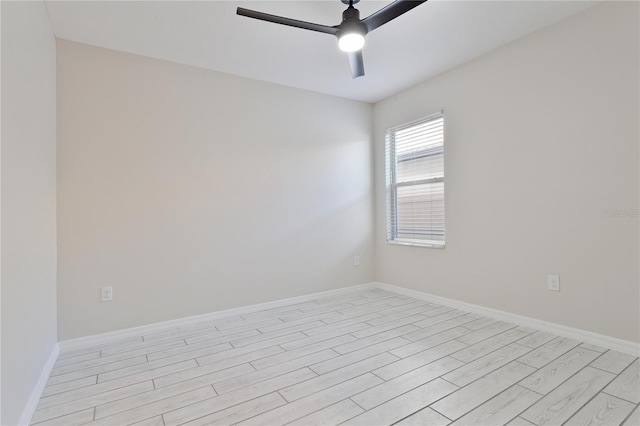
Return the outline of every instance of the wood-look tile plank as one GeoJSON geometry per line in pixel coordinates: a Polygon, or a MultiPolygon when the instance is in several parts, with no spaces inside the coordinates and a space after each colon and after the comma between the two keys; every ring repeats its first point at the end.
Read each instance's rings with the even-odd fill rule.
{"type": "Polygon", "coordinates": [[[164,426],[164,422],[161,415],[158,415],[132,424],[129,426],[164,426]]]}
{"type": "Polygon", "coordinates": [[[425,312],[425,316],[431,317],[435,317],[438,316],[447,312],[454,311],[454,308],[443,306],[437,305],[433,305],[433,309],[428,310],[430,311],[425,312]]]}
{"type": "Polygon", "coordinates": [[[98,358],[102,355],[100,351],[91,352],[75,356],[65,358],[61,358],[57,359],[54,365],[54,368],[58,368],[63,366],[81,362],[98,358]]]}
{"type": "Polygon", "coordinates": [[[326,318],[331,318],[337,315],[342,315],[337,311],[352,308],[356,306],[349,303],[342,303],[340,304],[323,305],[316,308],[303,311],[297,314],[292,314],[285,316],[279,318],[286,323],[287,322],[295,321],[306,318],[313,318],[321,321],[326,318]]]}
{"type": "Polygon", "coordinates": [[[125,338],[118,339],[103,343],[86,347],[70,350],[63,351],[59,354],[58,359],[63,359],[92,352],[99,351],[109,350],[113,348],[126,347],[137,344],[143,342],[143,338],[140,336],[133,336],[125,338]]]}
{"type": "MultiPolygon", "coordinates": [[[[282,328],[269,332],[263,332],[257,335],[231,341],[230,344],[234,347],[242,347],[254,344],[258,342],[269,340],[274,338],[308,330],[310,328],[316,327],[324,325],[324,323],[320,321],[313,321],[286,328],[282,328]]],[[[305,333],[305,336],[299,338],[302,339],[307,338],[305,333]]]]}
{"type": "Polygon", "coordinates": [[[42,393],[41,398],[81,388],[93,385],[97,383],[97,375],[94,375],[67,382],[62,383],[57,385],[51,385],[47,384],[42,393]]]}
{"type": "Polygon", "coordinates": [[[464,363],[449,357],[445,357],[404,374],[379,385],[350,398],[360,406],[367,410],[371,409],[404,393],[422,385],[462,365],[464,363]]]}
{"type": "Polygon", "coordinates": [[[98,383],[80,388],[76,388],[63,392],[58,393],[46,398],[41,399],[42,404],[45,400],[48,406],[54,405],[75,400],[86,396],[95,395],[145,381],[157,379],[167,375],[173,374],[198,367],[194,360],[192,360],[182,362],[127,376],[114,380],[102,383],[98,383]]]}
{"type": "Polygon", "coordinates": [[[608,350],[591,364],[592,367],[596,368],[616,374],[620,374],[625,369],[637,358],[631,355],[613,350],[608,350]]]}
{"type": "Polygon", "coordinates": [[[107,382],[101,383],[95,383],[96,377],[91,377],[95,384],[78,388],[74,388],[41,398],[39,402],[40,409],[70,402],[93,395],[96,395],[139,383],[191,368],[198,367],[194,360],[189,361],[183,362],[140,373],[127,376],[107,382]]]}
{"type": "MultiPolygon", "coordinates": [[[[366,329],[352,333],[356,338],[362,339],[378,334],[392,330],[404,326],[417,322],[426,318],[425,316],[418,314],[404,317],[394,320],[389,320],[382,324],[370,327],[366,329]]],[[[411,330],[413,331],[418,330],[417,329],[411,330]]]]}
{"type": "Polygon", "coordinates": [[[229,330],[230,331],[240,331],[250,329],[255,329],[259,327],[265,327],[273,325],[284,324],[284,321],[276,318],[266,320],[247,320],[241,323],[221,324],[217,325],[216,328],[221,331],[229,330]]]}
{"type": "Polygon", "coordinates": [[[520,325],[522,326],[518,326],[517,329],[526,333],[529,335],[530,335],[537,331],[538,330],[528,327],[524,326],[520,325]]]}
{"type": "Polygon", "coordinates": [[[559,336],[547,332],[537,331],[519,341],[518,343],[525,346],[529,347],[533,349],[537,348],[545,344],[558,337],[559,336]]]}
{"type": "Polygon", "coordinates": [[[475,360],[459,368],[454,371],[443,376],[444,379],[456,385],[461,387],[466,385],[505,365],[532,350],[530,348],[512,343],[475,360]]]}
{"type": "Polygon", "coordinates": [[[288,361],[288,362],[248,373],[234,378],[214,383],[215,390],[220,394],[226,393],[275,377],[291,372],[328,359],[334,358],[339,355],[330,349],[322,351],[288,361]]]}
{"type": "Polygon", "coordinates": [[[397,426],[443,426],[448,425],[451,421],[446,417],[427,407],[409,416],[397,423],[394,424],[397,426]]]}
{"type": "MultiPolygon", "coordinates": [[[[364,324],[368,321],[375,318],[379,318],[382,316],[379,314],[374,312],[371,313],[346,319],[342,321],[333,322],[330,324],[326,324],[326,320],[324,326],[311,329],[303,331],[304,333],[311,337],[320,334],[328,333],[336,331],[340,329],[358,324],[364,324]]],[[[365,325],[369,326],[368,324],[365,325]]]]}
{"type": "Polygon", "coordinates": [[[447,342],[470,332],[469,330],[463,327],[456,327],[450,329],[413,342],[390,352],[399,357],[404,358],[425,350],[447,342]]]}
{"type": "Polygon", "coordinates": [[[441,379],[436,379],[410,391],[365,412],[362,414],[344,423],[346,425],[361,425],[365,426],[378,425],[390,425],[422,409],[433,402],[457,390],[457,387],[441,379]]]}
{"type": "Polygon", "coordinates": [[[533,374],[520,382],[520,385],[540,394],[547,394],[584,367],[597,358],[601,354],[579,346],[575,348],[538,370],[533,374]]]}
{"type": "Polygon", "coordinates": [[[200,402],[183,407],[179,405],[173,406],[169,412],[163,413],[163,417],[167,426],[182,424],[236,405],[251,399],[271,393],[280,389],[316,376],[312,371],[307,368],[303,368],[247,387],[212,398],[209,398],[200,402]]]}
{"type": "Polygon", "coordinates": [[[166,345],[172,345],[181,346],[185,344],[184,336],[176,335],[171,338],[157,341],[143,341],[143,340],[125,345],[106,347],[101,350],[101,357],[108,357],[137,351],[141,351],[140,353],[146,354],[158,352],[166,349],[166,345]],[[158,346],[163,349],[158,350],[158,346]]]}
{"type": "MultiPolygon", "coordinates": [[[[454,318],[426,327],[406,335],[405,338],[413,341],[417,341],[454,328],[459,328],[474,320],[475,316],[469,314],[454,317],[454,318]]],[[[464,335],[470,334],[472,331],[465,328],[466,331],[464,335]]]]}
{"type": "Polygon", "coordinates": [[[94,414],[94,408],[91,408],[73,413],[48,420],[38,423],[31,423],[32,425],[45,426],[74,426],[84,424],[92,421],[94,414]]]}
{"type": "Polygon", "coordinates": [[[535,369],[524,364],[515,361],[462,388],[432,405],[431,408],[451,419],[455,420],[474,409],[505,390],[532,373],[535,369]]]}
{"type": "MultiPolygon", "coordinates": [[[[200,356],[204,356],[210,354],[216,354],[220,352],[224,352],[235,348],[228,342],[220,342],[212,343],[208,342],[200,342],[167,350],[163,352],[158,352],[147,355],[148,362],[156,362],[160,363],[164,359],[169,359],[169,363],[174,362],[178,362],[190,359],[194,359],[200,356]]],[[[272,345],[263,345],[266,346],[274,346],[272,345]]]]}
{"type": "MultiPolygon", "coordinates": [[[[161,352],[147,355],[148,362],[154,362],[161,363],[168,359],[171,362],[177,362],[189,359],[194,359],[198,357],[203,357],[210,354],[215,354],[235,349],[229,342],[219,342],[215,344],[211,344],[208,341],[195,344],[182,346],[161,352]]],[[[236,351],[242,353],[241,349],[236,351]]],[[[249,349],[245,349],[247,352],[249,349]]]]}
{"type": "Polygon", "coordinates": [[[482,317],[482,318],[475,320],[464,325],[464,327],[474,331],[476,331],[480,329],[494,324],[498,322],[498,320],[491,318],[486,317],[482,317]]]}
{"type": "MultiPolygon", "coordinates": [[[[290,305],[290,307],[300,310],[302,312],[306,312],[307,310],[311,310],[320,308],[323,305],[317,301],[319,300],[311,300],[313,301],[304,302],[297,304],[290,305]]],[[[345,303],[348,299],[348,297],[344,296],[343,295],[344,299],[340,301],[345,303]]]]}
{"type": "Polygon", "coordinates": [[[229,379],[253,370],[249,364],[241,364],[241,365],[184,381],[168,386],[156,389],[124,399],[98,405],[96,408],[95,418],[98,419],[112,415],[117,413],[148,404],[177,395],[209,386],[218,381],[229,379]]]}
{"type": "Polygon", "coordinates": [[[446,343],[418,353],[414,355],[407,357],[381,368],[374,370],[373,373],[385,380],[389,380],[415,369],[451,354],[466,346],[464,343],[453,340],[446,343]]]}
{"type": "Polygon", "coordinates": [[[630,416],[624,421],[623,426],[639,426],[640,424],[640,406],[637,406],[630,416]]]}
{"type": "Polygon", "coordinates": [[[470,322],[476,319],[476,317],[472,317],[467,313],[463,311],[457,310],[451,310],[444,313],[434,316],[429,317],[415,323],[415,325],[421,328],[429,327],[448,320],[463,316],[468,316],[470,322]]]}
{"type": "Polygon", "coordinates": [[[411,297],[407,296],[399,296],[399,300],[388,302],[387,303],[392,306],[403,306],[413,302],[415,299],[411,297]]]}
{"type": "Polygon", "coordinates": [[[355,320],[362,317],[375,314],[379,315],[378,312],[380,308],[377,305],[372,307],[353,307],[352,309],[336,311],[331,317],[321,320],[325,323],[329,325],[335,323],[343,323],[350,320],[355,320]]]}
{"type": "Polygon", "coordinates": [[[633,404],[610,395],[600,393],[589,402],[567,421],[568,425],[595,425],[608,426],[621,425],[624,420],[632,411],[636,406],[633,404]]]}
{"type": "MultiPolygon", "coordinates": [[[[392,295],[386,295],[382,297],[360,300],[351,300],[349,303],[356,306],[358,308],[376,308],[378,311],[390,307],[394,307],[391,303],[396,302],[404,302],[403,298],[392,295]]],[[[352,309],[353,307],[342,309],[339,311],[343,311],[346,309],[352,309]]]]}
{"type": "Polygon", "coordinates": [[[304,426],[315,426],[338,425],[364,412],[364,410],[355,403],[349,399],[344,400],[289,423],[287,425],[304,426]]]}
{"type": "Polygon", "coordinates": [[[200,366],[193,360],[190,361],[195,364],[194,368],[184,369],[171,374],[164,375],[153,380],[156,388],[167,386],[171,384],[187,380],[196,377],[211,373],[242,364],[267,356],[284,352],[284,350],[278,346],[274,346],[268,348],[262,349],[233,357],[223,359],[217,362],[200,366]]]}
{"type": "Polygon", "coordinates": [[[274,355],[255,360],[250,363],[257,369],[261,369],[266,368],[304,356],[327,349],[331,349],[335,350],[335,347],[352,342],[357,339],[350,335],[344,335],[299,348],[284,352],[284,353],[274,355]]]}
{"type": "Polygon", "coordinates": [[[105,349],[101,351],[101,357],[104,358],[119,356],[123,358],[128,357],[127,354],[142,354],[147,355],[162,352],[173,347],[180,347],[186,344],[185,340],[181,338],[175,338],[173,339],[155,342],[140,342],[139,344],[124,346],[126,347],[117,347],[105,349]]]}
{"type": "Polygon", "coordinates": [[[168,341],[173,341],[187,338],[187,337],[218,332],[219,331],[212,322],[207,324],[197,324],[189,326],[185,326],[157,332],[142,336],[142,341],[129,347],[123,347],[114,349],[121,352],[130,350],[141,347],[153,345],[168,341]]]}
{"type": "Polygon", "coordinates": [[[370,327],[365,323],[359,323],[344,327],[318,334],[305,338],[279,345],[288,351],[312,344],[327,340],[344,335],[370,327]]]}
{"type": "Polygon", "coordinates": [[[361,291],[355,292],[348,294],[343,294],[330,296],[320,297],[312,301],[321,306],[330,304],[335,303],[339,303],[350,302],[354,300],[361,300],[367,298],[370,290],[365,291],[361,291]]]}
{"type": "MultiPolygon", "coordinates": [[[[129,410],[118,413],[114,415],[96,420],[87,424],[91,426],[112,426],[127,425],[153,417],[160,413],[172,412],[177,407],[184,409],[209,400],[216,396],[212,387],[205,387],[196,390],[184,393],[129,410]]],[[[163,413],[163,418],[166,424],[166,419],[163,413]]]]}
{"type": "Polygon", "coordinates": [[[483,426],[486,425],[502,425],[510,420],[539,400],[543,396],[517,385],[514,385],[471,411],[453,423],[454,426],[471,425],[483,426]]]}
{"type": "Polygon", "coordinates": [[[239,404],[196,419],[186,423],[183,425],[195,426],[218,425],[230,425],[250,418],[256,416],[284,405],[287,403],[278,392],[273,392],[239,404]]]}
{"type": "Polygon", "coordinates": [[[523,413],[520,415],[525,419],[539,426],[550,424],[561,424],[567,420],[587,402],[604,388],[613,378],[613,374],[589,367],[585,367],[573,376],[544,397],[523,413]]]}
{"type": "Polygon", "coordinates": [[[288,330],[299,331],[312,328],[326,324],[319,320],[332,315],[330,313],[326,313],[319,316],[309,317],[302,318],[298,320],[267,326],[257,328],[261,333],[266,334],[277,332],[283,332],[284,330],[288,330]]]}
{"type": "Polygon", "coordinates": [[[301,311],[297,308],[289,306],[268,310],[254,312],[240,315],[246,320],[251,321],[262,320],[274,318],[279,318],[287,315],[301,313],[301,311]]]}
{"type": "Polygon", "coordinates": [[[339,310],[336,314],[331,317],[323,319],[323,322],[330,324],[362,316],[366,314],[375,313],[379,311],[381,306],[385,306],[384,303],[378,303],[374,304],[370,304],[353,308],[339,310]]]}
{"type": "Polygon", "coordinates": [[[239,424],[263,425],[286,424],[313,413],[378,384],[382,382],[379,378],[369,373],[367,373],[308,396],[297,400],[286,405],[253,418],[239,424]]]}
{"type": "Polygon", "coordinates": [[[603,353],[607,351],[607,349],[600,346],[595,345],[586,343],[582,343],[580,346],[580,347],[591,350],[597,352],[603,353]]]}
{"type": "Polygon", "coordinates": [[[318,374],[323,374],[370,357],[397,348],[410,342],[402,337],[399,337],[394,339],[388,340],[372,346],[327,360],[310,366],[310,368],[318,374]]]}
{"type": "Polygon", "coordinates": [[[361,297],[354,298],[348,301],[357,306],[375,302],[377,305],[382,304],[386,304],[388,300],[393,301],[404,300],[393,293],[386,291],[376,291],[378,292],[373,292],[368,295],[364,295],[361,297]]]}
{"type": "Polygon", "coordinates": [[[636,359],[630,366],[621,373],[608,385],[604,391],[609,394],[631,402],[635,404],[640,404],[640,360],[636,359]]]}
{"type": "Polygon", "coordinates": [[[396,337],[400,337],[405,334],[409,333],[418,329],[417,327],[409,324],[367,337],[358,339],[354,338],[350,342],[333,347],[334,350],[339,353],[344,354],[365,348],[384,341],[392,339],[396,337]]]}
{"type": "MultiPolygon", "coordinates": [[[[219,348],[221,347],[232,348],[230,336],[224,336],[218,338],[207,340],[198,341],[198,342],[165,350],[161,352],[155,352],[147,355],[147,359],[150,361],[154,361],[165,358],[169,358],[174,356],[194,353],[184,358],[194,358],[203,352],[201,350],[205,353],[207,348],[219,348]]],[[[261,334],[256,330],[252,330],[232,335],[241,338],[255,336],[261,334]]]]}
{"type": "MultiPolygon", "coordinates": [[[[280,344],[306,337],[303,333],[297,332],[265,341],[257,342],[250,345],[238,348],[234,348],[229,350],[207,353],[198,351],[195,358],[199,365],[204,365],[209,364],[233,357],[255,352],[273,347],[280,344]]],[[[194,354],[191,352],[190,357],[194,354]]]]}
{"type": "Polygon", "coordinates": [[[554,339],[528,353],[519,359],[519,361],[536,368],[540,368],[579,345],[580,342],[576,340],[563,337],[558,337],[554,339]]]}
{"type": "Polygon", "coordinates": [[[66,415],[79,411],[94,407],[101,402],[111,401],[124,398],[154,389],[151,381],[147,381],[141,383],[117,389],[99,394],[81,398],[65,403],[44,408],[37,408],[32,419],[33,424],[54,418],[66,415]]]}
{"type": "Polygon", "coordinates": [[[261,334],[256,328],[250,328],[248,329],[239,331],[235,330],[230,330],[208,333],[204,333],[196,335],[184,337],[185,342],[189,345],[193,345],[199,343],[207,342],[211,345],[222,343],[230,342],[234,340],[261,334]]]}
{"type": "Polygon", "coordinates": [[[56,385],[62,383],[71,381],[112,371],[116,371],[120,369],[142,364],[146,364],[147,360],[146,356],[137,356],[139,357],[130,358],[108,364],[105,364],[68,373],[52,376],[51,375],[48,381],[48,385],[56,385]]]}
{"type": "MultiPolygon", "coordinates": [[[[98,383],[106,382],[130,375],[146,371],[151,371],[157,368],[166,366],[190,359],[193,357],[182,354],[170,357],[133,365],[122,368],[111,370],[98,374],[98,383]]],[[[233,347],[227,344],[216,345],[216,346],[200,350],[198,353],[217,354],[224,352],[228,352],[237,351],[242,353],[243,348],[239,349],[229,349],[233,347]]]]}
{"type": "Polygon", "coordinates": [[[517,417],[511,421],[504,426],[536,426],[536,425],[526,420],[521,417],[517,417]]]}
{"type": "Polygon", "coordinates": [[[639,426],[637,403],[640,399],[639,362],[635,357],[581,342],[378,289],[369,289],[225,317],[221,317],[61,353],[41,398],[35,420],[68,426],[78,423],[118,425],[132,424],[164,426],[187,422],[194,424],[261,424],[265,423],[326,424],[366,421],[403,424],[503,424],[532,426],[528,414],[544,411],[542,424],[621,424],[639,426]],[[436,382],[451,387],[450,393],[428,403],[412,397],[420,388],[436,382]],[[153,388],[134,388],[150,383],[153,388]],[[41,420],[46,411],[51,418],[41,420]]]}
{"type": "Polygon", "coordinates": [[[397,360],[398,358],[388,353],[383,353],[322,375],[280,390],[279,393],[289,402],[294,401],[325,389],[351,379],[369,372],[375,369],[388,364],[397,360]]]}
{"type": "MultiPolygon", "coordinates": [[[[186,325],[169,330],[161,331],[143,336],[145,342],[150,343],[176,339],[177,338],[186,338],[204,334],[209,334],[236,333],[248,329],[255,328],[255,326],[247,327],[248,322],[239,316],[227,317],[204,321],[194,324],[186,325]],[[228,331],[223,331],[218,328],[217,325],[224,325],[232,327],[238,327],[238,330],[228,331]]],[[[273,323],[282,322],[277,319],[265,320],[268,323],[273,323]]],[[[248,324],[255,324],[253,321],[248,324]]]]}
{"type": "Polygon", "coordinates": [[[115,362],[130,358],[138,357],[149,354],[152,351],[160,351],[178,347],[185,347],[186,345],[184,341],[180,340],[167,343],[149,348],[138,349],[133,351],[123,352],[116,354],[105,356],[83,361],[76,363],[72,363],[57,367],[52,370],[51,375],[54,376],[61,374],[71,373],[72,372],[115,362]]]}
{"type": "Polygon", "coordinates": [[[466,363],[471,362],[520,339],[529,333],[514,328],[468,347],[451,355],[453,357],[466,363]]]}
{"type": "Polygon", "coordinates": [[[386,321],[392,321],[417,314],[420,314],[436,308],[427,302],[419,301],[415,301],[403,306],[390,308],[379,311],[382,316],[383,317],[370,321],[370,324],[375,326],[384,324],[386,318],[386,321]]]}
{"type": "Polygon", "coordinates": [[[488,326],[481,328],[470,333],[466,334],[458,339],[460,341],[468,345],[472,345],[506,331],[516,327],[515,324],[499,321],[488,326]]]}

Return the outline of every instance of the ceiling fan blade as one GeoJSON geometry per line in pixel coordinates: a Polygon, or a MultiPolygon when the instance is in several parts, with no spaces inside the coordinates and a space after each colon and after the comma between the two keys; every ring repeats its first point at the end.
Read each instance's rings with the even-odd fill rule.
{"type": "Polygon", "coordinates": [[[269,14],[238,7],[237,10],[237,14],[243,16],[265,21],[290,26],[315,31],[334,35],[337,33],[338,29],[334,27],[302,21],[269,14]]]}
{"type": "Polygon", "coordinates": [[[397,0],[376,12],[361,21],[366,25],[368,33],[369,32],[394,19],[408,11],[427,1],[428,0],[397,0]]]}
{"type": "Polygon", "coordinates": [[[349,52],[348,55],[350,65],[352,73],[352,78],[354,79],[359,77],[364,76],[364,68],[362,50],[358,50],[360,51],[349,52]]]}

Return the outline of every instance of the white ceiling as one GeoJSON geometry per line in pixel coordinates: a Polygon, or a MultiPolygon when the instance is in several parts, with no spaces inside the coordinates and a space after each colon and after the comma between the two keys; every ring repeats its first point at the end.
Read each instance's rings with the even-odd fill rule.
{"type": "MultiPolygon", "coordinates": [[[[227,1],[46,1],[53,31],[60,38],[205,68],[251,78],[367,102],[375,102],[537,30],[575,14],[593,5],[596,1],[472,1],[430,0],[367,35],[364,51],[365,76],[352,80],[346,54],[338,50],[336,37],[328,35],[259,21],[235,15],[235,8],[240,6],[282,16],[329,25],[339,24],[345,6],[338,0],[255,1],[239,0],[227,1]]],[[[356,5],[364,18],[391,1],[363,0],[356,5]]]]}

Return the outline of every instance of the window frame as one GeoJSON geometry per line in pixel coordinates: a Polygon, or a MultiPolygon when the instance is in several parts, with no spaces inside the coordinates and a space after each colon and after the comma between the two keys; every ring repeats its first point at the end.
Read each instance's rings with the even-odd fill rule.
{"type": "MultiPolygon", "coordinates": [[[[385,162],[386,202],[386,234],[387,244],[396,245],[444,249],[446,246],[446,217],[443,217],[443,241],[412,239],[399,239],[397,234],[400,234],[398,227],[398,187],[420,184],[443,183],[443,204],[446,199],[444,161],[445,156],[444,139],[444,111],[443,109],[417,119],[385,129],[385,162]],[[417,125],[424,124],[441,117],[442,119],[442,131],[443,133],[442,144],[439,149],[425,150],[425,155],[417,158],[422,158],[442,154],[443,170],[442,177],[438,177],[418,179],[397,183],[397,173],[396,148],[395,141],[390,141],[389,133],[400,131],[417,125]],[[393,143],[393,149],[389,148],[389,143],[393,143]],[[391,208],[394,212],[393,217],[392,214],[391,208]]],[[[443,209],[443,214],[447,211],[444,204],[443,209]]],[[[415,158],[415,152],[411,157],[415,158]]]]}

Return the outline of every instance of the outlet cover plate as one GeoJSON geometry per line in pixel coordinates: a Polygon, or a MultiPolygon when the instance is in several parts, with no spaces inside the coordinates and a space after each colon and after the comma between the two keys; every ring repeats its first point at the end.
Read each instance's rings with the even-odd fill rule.
{"type": "Polygon", "coordinates": [[[109,287],[102,287],[101,290],[101,301],[104,302],[113,300],[113,289],[110,285],[109,287]]]}
{"type": "Polygon", "coordinates": [[[547,281],[548,286],[548,290],[560,292],[560,280],[559,275],[548,275],[548,283],[547,281]]]}

